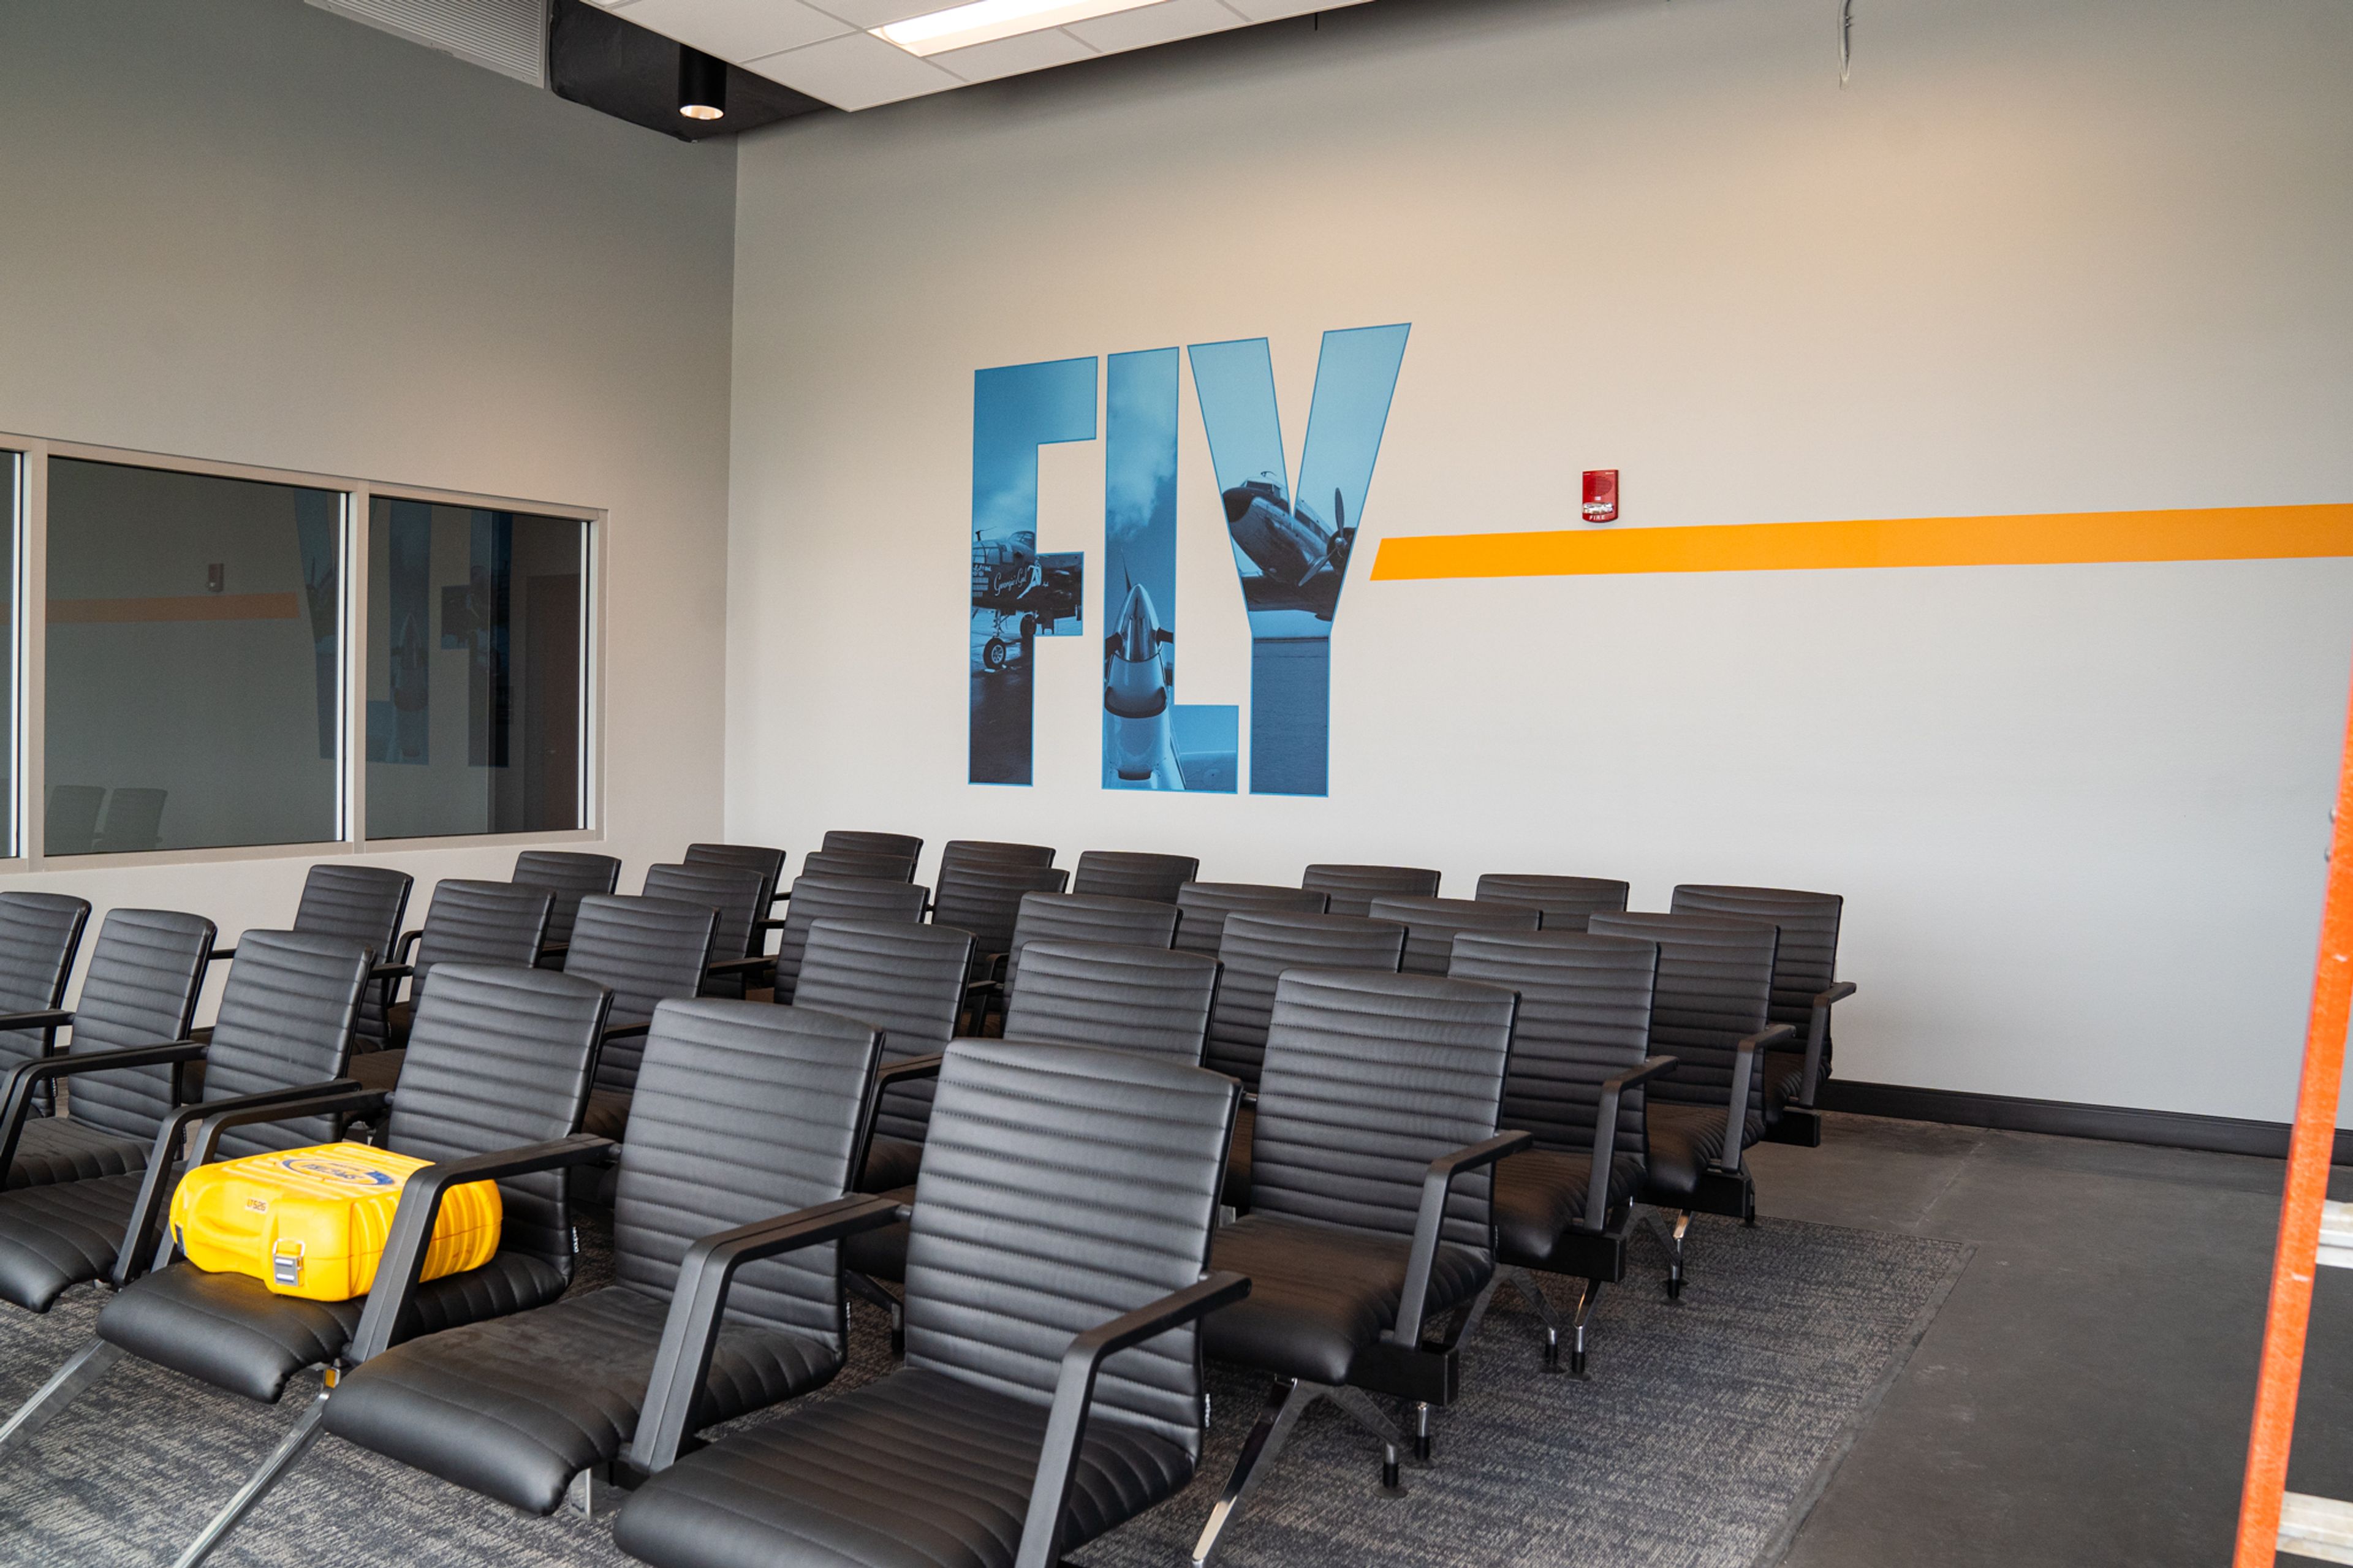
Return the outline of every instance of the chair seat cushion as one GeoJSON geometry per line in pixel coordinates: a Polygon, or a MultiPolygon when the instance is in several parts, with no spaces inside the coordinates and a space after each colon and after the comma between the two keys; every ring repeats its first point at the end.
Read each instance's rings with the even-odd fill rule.
{"type": "MultiPolygon", "coordinates": [[[[365,1299],[326,1303],[271,1294],[261,1283],[244,1275],[209,1272],[182,1261],[145,1275],[108,1301],[97,1320],[99,1336],[141,1357],[257,1401],[274,1403],[293,1373],[340,1354],[358,1323],[365,1299]]],[[[478,1268],[426,1282],[419,1286],[403,1339],[545,1304],[563,1293],[566,1276],[548,1260],[506,1249],[478,1268]]]]}
{"type": "MultiPolygon", "coordinates": [[[[417,1468],[522,1509],[547,1515],[560,1505],[574,1475],[616,1458],[633,1435],[670,1307],[667,1300],[616,1285],[542,1308],[406,1342],[346,1375],[326,1409],[327,1430],[417,1468]]],[[[726,1324],[717,1341],[698,1419],[713,1425],[792,1396],[829,1380],[839,1360],[816,1341],[740,1324],[726,1324]]]]}
{"type": "Polygon", "coordinates": [[[582,1126],[582,1131],[618,1142],[624,1138],[632,1103],[632,1096],[628,1092],[602,1089],[591,1090],[585,1111],[582,1126]]]}
{"type": "MultiPolygon", "coordinates": [[[[906,1368],[848,1394],[789,1413],[690,1455],[638,1489],[616,1521],[616,1541],[624,1552],[661,1568],[1012,1568],[1016,1558],[1050,1408],[928,1369],[906,1368]]],[[[1098,1415],[1086,1427],[1068,1495],[1063,1545],[1072,1550],[1177,1492],[1192,1477],[1196,1458],[1169,1439],[1098,1415]]]]}
{"type": "MultiPolygon", "coordinates": [[[[1663,1103],[1653,1095],[1646,1107],[1646,1129],[1649,1155],[1642,1190],[1644,1200],[1668,1205],[1696,1192],[1701,1174],[1723,1157],[1726,1116],[1724,1108],[1663,1103]]],[[[1763,1137],[1763,1119],[1752,1111],[1744,1121],[1744,1149],[1763,1137]]]]}
{"type": "Polygon", "coordinates": [[[13,1189],[74,1182],[143,1171],[149,1144],[100,1131],[76,1121],[69,1115],[29,1118],[25,1124],[6,1177],[6,1188],[13,1189]]]}
{"type": "Polygon", "coordinates": [[[1254,1105],[1245,1100],[1237,1107],[1235,1122],[1228,1156],[1227,1172],[1221,1199],[1223,1205],[1246,1213],[1250,1206],[1251,1185],[1251,1158],[1255,1115],[1254,1105]]]}
{"type": "MultiPolygon", "coordinates": [[[[1359,1352],[1396,1324],[1410,1247],[1402,1237],[1255,1214],[1218,1231],[1213,1237],[1210,1268],[1247,1274],[1253,1285],[1247,1300],[1211,1314],[1204,1325],[1203,1351],[1214,1359],[1326,1385],[1344,1384],[1359,1352]]],[[[1440,1314],[1475,1297],[1493,1271],[1487,1258],[1457,1244],[1440,1243],[1433,1261],[1426,1316],[1440,1314]]]]}
{"type": "Polygon", "coordinates": [[[30,1311],[46,1312],[67,1288],[105,1278],[112,1270],[118,1247],[134,1208],[143,1178],[138,1172],[0,1193],[0,1299],[30,1311]]]}
{"type": "MultiPolygon", "coordinates": [[[[911,1234],[911,1221],[902,1221],[891,1226],[853,1235],[842,1241],[842,1265],[872,1279],[903,1282],[911,1234]]],[[[881,1194],[899,1204],[912,1205],[916,1193],[913,1184],[881,1194]]]]}
{"type": "Polygon", "coordinates": [[[912,1187],[920,1172],[923,1146],[917,1142],[878,1135],[872,1138],[857,1190],[867,1193],[888,1193],[902,1187],[912,1187]]]}
{"type": "MultiPolygon", "coordinates": [[[[1559,1240],[1586,1215],[1592,1166],[1591,1154],[1537,1149],[1513,1154],[1496,1165],[1492,1205],[1502,1261],[1537,1268],[1549,1267],[1559,1240]]],[[[1611,1211],[1630,1200],[1641,1181],[1643,1163],[1640,1156],[1620,1153],[1612,1157],[1607,1200],[1611,1211]]]]}
{"type": "Polygon", "coordinates": [[[405,1047],[360,1053],[354,1052],[350,1058],[345,1075],[374,1092],[385,1092],[396,1089],[406,1055],[405,1047]]]}

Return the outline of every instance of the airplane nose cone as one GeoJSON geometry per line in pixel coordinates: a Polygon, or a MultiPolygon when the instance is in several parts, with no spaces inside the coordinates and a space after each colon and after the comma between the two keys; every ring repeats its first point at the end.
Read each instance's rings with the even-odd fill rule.
{"type": "Polygon", "coordinates": [[[1158,638],[1155,612],[1145,587],[1139,584],[1132,585],[1119,617],[1120,658],[1135,664],[1156,658],[1158,638]]]}

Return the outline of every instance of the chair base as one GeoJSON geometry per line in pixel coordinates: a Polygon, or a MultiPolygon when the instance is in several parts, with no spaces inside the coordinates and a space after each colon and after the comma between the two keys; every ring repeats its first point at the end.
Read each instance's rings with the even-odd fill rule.
{"type": "Polygon", "coordinates": [[[1736,1173],[1715,1168],[1702,1172],[1693,1193],[1678,1205],[1686,1213],[1704,1214],[1751,1222],[1755,1214],[1756,1196],[1754,1178],[1745,1164],[1736,1173]]]}
{"type": "Polygon", "coordinates": [[[1767,1128],[1763,1142],[1806,1147],[1820,1147],[1822,1140],[1822,1121],[1820,1111],[1791,1106],[1784,1108],[1777,1121],[1767,1128]]]}
{"type": "Polygon", "coordinates": [[[1413,1407],[1413,1430],[1409,1437],[1388,1421],[1358,1387],[1314,1384],[1294,1377],[1275,1380],[1259,1418],[1245,1439],[1232,1472],[1197,1542],[1190,1560],[1193,1568],[1206,1568],[1221,1546],[1223,1534],[1287,1440],[1301,1416],[1318,1400],[1326,1400],[1383,1445],[1381,1488],[1387,1495],[1402,1496],[1400,1447],[1410,1441],[1418,1463],[1429,1463],[1431,1454],[1429,1404],[1417,1402],[1413,1407]]]}

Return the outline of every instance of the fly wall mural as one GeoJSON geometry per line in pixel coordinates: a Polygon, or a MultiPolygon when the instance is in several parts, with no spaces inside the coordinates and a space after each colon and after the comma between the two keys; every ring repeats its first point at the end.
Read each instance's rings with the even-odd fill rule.
{"type": "Polygon", "coordinates": [[[975,380],[968,780],[975,784],[1031,784],[1035,713],[1030,676],[1039,639],[1081,633],[1084,553],[1042,554],[1037,550],[1038,447],[1097,438],[1098,369],[1102,366],[1105,444],[1102,759],[1103,787],[1233,794],[1239,786],[1239,708],[1177,703],[1176,554],[1180,359],[1188,362],[1252,639],[1250,793],[1319,796],[1328,794],[1330,640],[1410,329],[1402,323],[1324,333],[1294,489],[1276,399],[1269,342],[1262,338],[981,370],[975,380]]]}

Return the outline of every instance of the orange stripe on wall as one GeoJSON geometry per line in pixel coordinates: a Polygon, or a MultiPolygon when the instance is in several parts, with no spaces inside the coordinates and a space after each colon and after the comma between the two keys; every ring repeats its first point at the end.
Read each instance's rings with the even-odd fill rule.
{"type": "Polygon", "coordinates": [[[1531,532],[1395,537],[1382,541],[1371,575],[1374,580],[2262,559],[2353,556],[2353,505],[2326,505],[1875,520],[1627,529],[1591,528],[1531,532]]]}
{"type": "Polygon", "coordinates": [[[84,599],[50,599],[46,607],[50,624],[112,624],[140,622],[238,621],[298,618],[302,612],[299,596],[291,592],[270,594],[182,595],[137,598],[84,599]]]}

